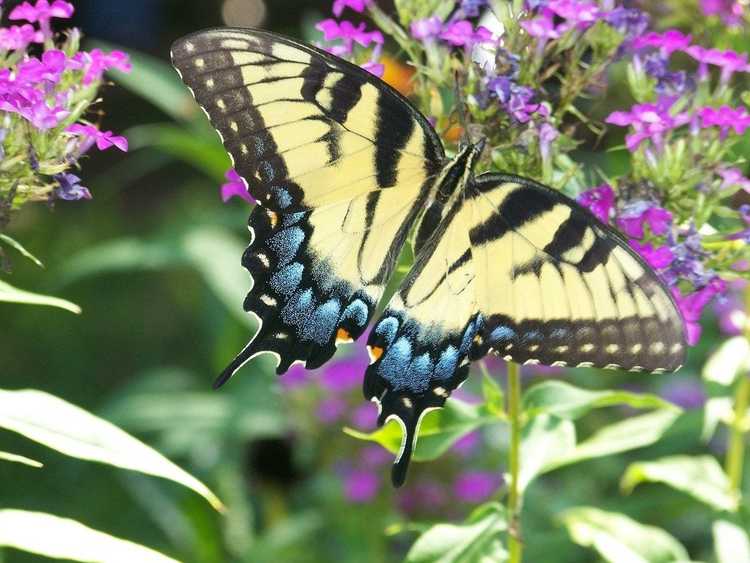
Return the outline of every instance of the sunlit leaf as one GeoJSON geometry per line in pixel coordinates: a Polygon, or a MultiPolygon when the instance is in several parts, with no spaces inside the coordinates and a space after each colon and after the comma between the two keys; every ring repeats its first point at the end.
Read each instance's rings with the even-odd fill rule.
{"type": "Polygon", "coordinates": [[[618,390],[593,391],[582,389],[560,381],[547,381],[530,388],[523,396],[523,411],[529,418],[544,413],[554,415],[561,418],[574,419],[580,418],[592,409],[615,405],[624,405],[639,409],[669,408],[674,406],[655,395],[634,393],[618,390]]]}
{"type": "Polygon", "coordinates": [[[63,299],[45,295],[33,293],[16,288],[0,280],[0,302],[5,302],[32,305],[49,306],[63,309],[76,314],[81,314],[81,308],[75,304],[63,299]]]}
{"type": "Polygon", "coordinates": [[[713,436],[720,421],[730,425],[734,417],[734,413],[732,399],[728,397],[714,397],[707,400],[703,408],[704,416],[701,438],[705,443],[713,437],[713,436]]]}
{"type": "Polygon", "coordinates": [[[490,561],[500,563],[507,560],[507,553],[503,546],[500,534],[507,530],[507,519],[505,511],[502,506],[494,503],[479,510],[464,524],[437,524],[418,538],[406,556],[406,563],[477,563],[490,561]]]}
{"type": "Polygon", "coordinates": [[[494,378],[485,370],[482,375],[482,391],[486,407],[489,412],[500,417],[505,417],[504,408],[504,395],[503,390],[498,381],[494,378]]]}
{"type": "Polygon", "coordinates": [[[9,509],[0,509],[0,546],[9,547],[52,558],[89,562],[100,561],[110,563],[177,563],[175,560],[143,546],[115,537],[88,527],[76,521],[43,513],[9,509]]]}
{"type": "Polygon", "coordinates": [[[644,482],[659,482],[686,493],[709,506],[719,510],[735,511],[738,507],[739,501],[736,495],[732,492],[728,478],[715,458],[708,456],[681,456],[667,457],[648,462],[637,462],[629,465],[620,483],[624,491],[629,492],[636,486],[644,482]]]}
{"type": "Polygon", "coordinates": [[[6,428],[72,457],[100,462],[165,478],[186,486],[204,497],[217,509],[223,509],[221,501],[202,483],[157,452],[110,423],[58,398],[43,392],[34,390],[0,391],[0,428],[6,428]]]}
{"type": "MultiPolygon", "coordinates": [[[[413,458],[417,461],[425,461],[437,458],[450,448],[457,440],[481,426],[498,422],[498,418],[490,415],[482,406],[470,405],[457,399],[449,399],[446,403],[445,408],[428,412],[424,417],[419,429],[419,436],[413,458]]],[[[402,438],[401,426],[392,419],[388,424],[371,433],[365,433],[349,428],[343,429],[347,434],[358,439],[372,441],[380,444],[393,453],[398,452],[402,438]]]]}
{"type": "Polygon", "coordinates": [[[611,563],[666,563],[690,560],[686,550],[676,539],[663,530],[658,528],[641,524],[622,514],[607,512],[591,507],[577,507],[563,512],[560,518],[574,542],[582,546],[594,548],[603,559],[611,563]]]}
{"type": "Polygon", "coordinates": [[[704,365],[702,373],[704,379],[726,386],[731,385],[739,374],[747,373],[750,369],[750,342],[743,336],[735,336],[724,341],[718,348],[708,359],[704,365]]]}
{"type": "Polygon", "coordinates": [[[523,429],[521,448],[521,458],[519,482],[519,487],[522,492],[533,479],[555,460],[568,456],[575,447],[576,441],[576,434],[575,427],[572,421],[545,414],[542,414],[531,420],[523,429]]]}
{"type": "Polygon", "coordinates": [[[13,248],[25,257],[34,263],[38,266],[42,268],[44,267],[43,263],[31,253],[20,243],[11,237],[4,234],[0,233],[0,242],[2,242],[13,248]]]}
{"type": "Polygon", "coordinates": [[[718,563],[750,563],[750,539],[746,530],[735,524],[725,520],[714,521],[713,528],[714,547],[717,557],[718,563]]]}
{"type": "Polygon", "coordinates": [[[26,465],[37,468],[43,467],[43,464],[39,462],[21,455],[14,454],[2,451],[0,451],[0,461],[5,461],[18,463],[26,465]]]}

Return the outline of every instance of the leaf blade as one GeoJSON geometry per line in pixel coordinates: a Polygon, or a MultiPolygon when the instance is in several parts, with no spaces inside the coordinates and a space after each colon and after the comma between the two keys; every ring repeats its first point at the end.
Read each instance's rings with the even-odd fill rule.
{"type": "Polygon", "coordinates": [[[19,289],[5,282],[0,281],[0,302],[14,303],[21,304],[47,306],[59,308],[66,310],[75,314],[80,314],[82,311],[79,306],[67,300],[51,296],[34,293],[19,289]]]}

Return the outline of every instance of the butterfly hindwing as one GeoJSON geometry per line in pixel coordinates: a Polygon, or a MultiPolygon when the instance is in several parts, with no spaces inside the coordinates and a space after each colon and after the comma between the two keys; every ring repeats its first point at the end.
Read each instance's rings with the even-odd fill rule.
{"type": "Polygon", "coordinates": [[[444,155],[439,138],[426,120],[397,92],[364,70],[313,47],[260,30],[226,28],[199,32],[178,41],[172,49],[173,63],[220,135],[238,173],[248,184],[250,193],[262,204],[276,211],[294,212],[321,206],[382,189],[408,185],[420,186],[440,168],[444,155]]]}
{"type": "Polygon", "coordinates": [[[669,291],[620,234],[597,220],[593,215],[559,192],[527,179],[508,175],[486,174],[479,177],[467,194],[467,204],[473,207],[475,225],[469,233],[478,278],[477,291],[479,308],[484,318],[483,345],[505,358],[520,363],[623,368],[628,370],[671,371],[678,369],[683,361],[686,348],[681,315],[669,291]]]}

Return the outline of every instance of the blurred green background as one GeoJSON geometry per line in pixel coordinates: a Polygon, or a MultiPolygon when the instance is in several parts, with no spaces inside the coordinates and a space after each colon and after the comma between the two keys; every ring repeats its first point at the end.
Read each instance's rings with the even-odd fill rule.
{"type": "MultiPolygon", "coordinates": [[[[46,467],[36,471],[17,464],[0,464],[0,505],[54,513],[153,548],[185,562],[344,561],[398,561],[429,522],[462,520],[478,502],[503,493],[507,431],[499,424],[470,435],[435,462],[413,465],[408,485],[395,493],[388,482],[390,455],[342,433],[342,426],[372,429],[374,405],[362,405],[360,383],[365,361],[360,348],[348,351],[330,368],[308,376],[296,370],[281,387],[266,359],[253,360],[225,389],[211,392],[211,381],[255,330],[240,305],[251,280],[238,261],[247,239],[248,206],[243,202],[220,203],[219,188],[229,164],[217,140],[167,64],[170,42],[190,31],[226,23],[263,26],[295,37],[312,38],[312,24],[329,13],[329,1],[249,0],[191,2],[159,0],[90,0],[76,2],[74,25],[81,27],[89,41],[101,41],[133,53],[135,68],[128,80],[103,90],[103,128],[125,133],[131,141],[131,153],[99,152],[84,161],[81,176],[95,197],[90,201],[24,208],[8,230],[46,263],[46,272],[18,258],[7,280],[18,287],[64,297],[82,306],[82,316],[47,308],[0,304],[2,388],[39,388],[103,416],[153,446],[207,483],[230,506],[226,516],[215,514],[202,498],[169,482],[70,459],[6,432],[0,434],[0,448],[43,461],[46,467]]],[[[534,372],[525,383],[556,376],[590,389],[615,387],[656,392],[688,409],[664,439],[646,450],[586,462],[542,477],[526,494],[523,519],[527,561],[594,562],[597,556],[573,544],[555,516],[566,508],[583,504],[625,513],[639,521],[668,529],[698,558],[709,557],[711,516],[696,501],[651,484],[626,497],[617,484],[628,462],[671,454],[705,452],[699,440],[704,394],[696,371],[720,336],[710,329],[680,375],[636,376],[586,370],[534,372]]],[[[579,432],[583,437],[632,413],[611,407],[586,416],[579,432]]],[[[462,391],[467,402],[479,396],[481,379],[475,376],[462,391]]],[[[0,562],[36,561],[36,557],[7,549],[0,562]]],[[[622,166],[605,154],[597,164],[610,168],[622,166]]],[[[722,434],[709,445],[717,454],[724,450],[722,434]]],[[[488,368],[501,380],[502,365],[492,364],[488,368]]]]}

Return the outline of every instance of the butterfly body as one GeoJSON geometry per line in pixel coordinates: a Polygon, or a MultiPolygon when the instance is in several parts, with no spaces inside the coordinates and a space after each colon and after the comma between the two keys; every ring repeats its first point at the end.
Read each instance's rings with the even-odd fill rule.
{"type": "Polygon", "coordinates": [[[395,484],[403,482],[421,418],[428,410],[442,406],[449,394],[467,378],[470,362],[492,352],[515,362],[608,367],[656,371],[677,369],[686,349],[681,319],[668,290],[621,236],[564,195],[527,178],[505,174],[474,174],[485,143],[463,146],[453,158],[447,158],[439,138],[426,119],[405,98],[364,70],[313,47],[259,30],[222,29],[200,32],[175,43],[172,61],[219,132],[236,169],[260,204],[250,214],[251,243],[241,259],[255,283],[243,306],[259,320],[260,329],[216,381],[221,384],[258,353],[273,353],[281,375],[296,361],[311,369],[325,364],[341,343],[359,339],[371,322],[409,234],[414,231],[415,263],[374,324],[367,341],[371,362],[365,374],[364,394],[380,406],[380,424],[395,418],[404,428],[403,444],[392,476],[395,484]]]}

